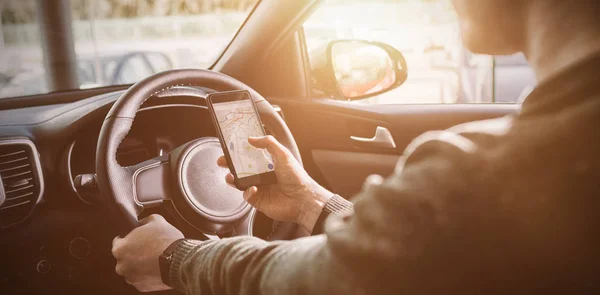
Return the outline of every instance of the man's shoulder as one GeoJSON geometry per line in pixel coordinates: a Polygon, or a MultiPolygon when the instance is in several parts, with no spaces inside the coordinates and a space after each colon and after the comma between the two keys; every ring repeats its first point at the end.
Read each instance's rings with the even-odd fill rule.
{"type": "Polygon", "coordinates": [[[457,125],[446,130],[463,136],[471,136],[475,135],[494,136],[499,137],[504,135],[508,133],[513,124],[514,116],[509,115],[501,117],[492,119],[490,119],[470,122],[457,125]]]}
{"type": "Polygon", "coordinates": [[[481,150],[501,143],[501,138],[510,131],[513,121],[512,115],[499,118],[470,122],[458,125],[445,130],[429,131],[424,133],[413,140],[405,150],[404,155],[405,162],[410,162],[424,157],[439,156],[445,156],[451,158],[460,158],[481,152],[481,150]]]}

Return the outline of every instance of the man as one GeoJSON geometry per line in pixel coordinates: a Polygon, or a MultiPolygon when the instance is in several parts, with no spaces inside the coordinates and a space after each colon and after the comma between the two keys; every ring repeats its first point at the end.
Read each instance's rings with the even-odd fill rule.
{"type": "MultiPolygon", "coordinates": [[[[314,183],[283,147],[270,138],[250,139],[251,143],[273,154],[280,185],[249,189],[244,194],[246,199],[272,218],[297,222],[309,230],[329,212],[343,212],[329,216],[325,224],[325,234],[286,242],[267,242],[251,237],[241,237],[208,242],[180,241],[174,243],[173,261],[168,270],[171,287],[192,294],[487,294],[493,293],[518,294],[598,294],[600,266],[599,220],[600,198],[600,82],[600,2],[593,0],[454,0],[460,19],[464,43],[471,51],[494,55],[524,52],[535,71],[540,84],[525,101],[518,115],[494,120],[464,124],[445,131],[429,132],[419,137],[406,149],[404,162],[398,164],[395,174],[384,180],[377,177],[370,178],[354,204],[354,213],[345,202],[314,183]],[[272,198],[261,198],[268,191],[272,198]]],[[[160,279],[158,255],[183,235],[159,217],[153,216],[123,239],[117,238],[112,250],[118,262],[116,271],[139,289],[145,291],[167,288],[160,279]]]]}

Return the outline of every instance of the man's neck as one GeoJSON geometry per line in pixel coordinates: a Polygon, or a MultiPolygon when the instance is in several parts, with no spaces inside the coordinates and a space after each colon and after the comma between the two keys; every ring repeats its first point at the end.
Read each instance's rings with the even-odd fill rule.
{"type": "Polygon", "coordinates": [[[584,8],[573,8],[566,5],[561,9],[547,5],[550,1],[542,0],[532,2],[526,28],[527,32],[524,47],[524,52],[535,71],[538,81],[542,82],[573,64],[594,54],[600,53],[600,31],[596,22],[584,8]]]}

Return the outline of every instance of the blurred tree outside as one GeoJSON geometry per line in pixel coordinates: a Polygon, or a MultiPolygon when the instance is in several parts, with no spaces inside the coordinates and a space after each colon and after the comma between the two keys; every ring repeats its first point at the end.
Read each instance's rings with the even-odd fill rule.
{"type": "MultiPolygon", "coordinates": [[[[71,9],[72,31],[80,76],[84,76],[81,81],[87,81],[82,87],[95,87],[112,83],[116,83],[112,74],[123,59],[134,54],[144,54],[144,59],[131,59],[126,70],[147,75],[153,73],[154,69],[148,70],[145,59],[153,58],[150,62],[154,63],[156,58],[165,60],[166,68],[205,68],[211,65],[230,41],[255,5],[260,0],[69,0],[71,9]]],[[[47,92],[43,54],[43,47],[37,15],[38,2],[47,0],[0,0],[0,98],[4,97],[35,94],[47,92]]],[[[134,79],[144,78],[137,75],[134,79]]]]}
{"type": "MultiPolygon", "coordinates": [[[[171,16],[194,15],[222,10],[244,11],[250,8],[255,4],[257,0],[71,0],[73,19],[83,20],[90,19],[88,6],[93,4],[98,8],[95,15],[96,19],[130,18],[153,16],[171,16]]],[[[1,16],[3,24],[35,23],[35,14],[36,0],[1,0],[4,5],[1,16]]],[[[431,15],[431,8],[439,11],[438,15],[446,14],[447,21],[447,15],[451,15],[452,8],[448,1],[440,0],[385,0],[378,3],[393,3],[420,2],[428,6],[427,10],[431,15]]],[[[332,2],[347,5],[354,3],[365,3],[365,0],[328,0],[332,2]]],[[[444,21],[444,19],[434,21],[444,21]]]]}
{"type": "MultiPolygon", "coordinates": [[[[97,19],[132,18],[154,16],[175,16],[194,15],[222,10],[244,11],[252,7],[256,2],[256,0],[71,0],[72,9],[73,13],[72,18],[78,20],[86,20],[90,18],[88,6],[93,5],[98,7],[95,17],[97,19]]],[[[1,16],[3,24],[11,24],[34,23],[35,19],[36,0],[3,0],[3,7],[1,16]]]]}

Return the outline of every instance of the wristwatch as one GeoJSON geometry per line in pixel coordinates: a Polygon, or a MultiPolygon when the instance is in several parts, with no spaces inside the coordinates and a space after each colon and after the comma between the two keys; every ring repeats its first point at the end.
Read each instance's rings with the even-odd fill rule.
{"type": "Polygon", "coordinates": [[[158,258],[159,262],[159,266],[161,277],[162,282],[167,286],[171,287],[170,276],[170,269],[173,258],[173,253],[179,243],[186,239],[178,239],[169,245],[158,258]]]}

